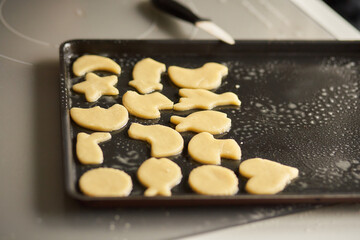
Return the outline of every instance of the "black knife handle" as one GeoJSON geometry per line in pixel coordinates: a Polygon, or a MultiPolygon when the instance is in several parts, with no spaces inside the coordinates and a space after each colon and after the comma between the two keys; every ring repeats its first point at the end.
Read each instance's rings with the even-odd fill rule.
{"type": "Polygon", "coordinates": [[[195,24],[197,21],[206,20],[201,18],[194,14],[191,10],[179,3],[175,1],[171,0],[151,0],[154,5],[155,6],[159,9],[165,12],[184,20],[195,24]]]}

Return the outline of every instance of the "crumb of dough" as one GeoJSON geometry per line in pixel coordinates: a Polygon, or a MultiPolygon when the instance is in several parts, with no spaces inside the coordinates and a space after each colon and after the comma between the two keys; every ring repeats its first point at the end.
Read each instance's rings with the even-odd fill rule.
{"type": "Polygon", "coordinates": [[[240,160],[241,156],[241,150],[239,146],[235,140],[231,139],[215,139],[211,134],[206,132],[202,132],[194,136],[190,141],[188,145],[188,152],[192,159],[203,164],[214,164],[219,165],[221,162],[221,157],[234,160],[240,160]]]}
{"type": "Polygon", "coordinates": [[[146,94],[152,92],[156,90],[162,90],[163,86],[160,82],[161,74],[167,70],[165,64],[156,61],[150,58],[145,58],[135,64],[133,71],[133,80],[129,82],[129,85],[135,88],[139,93],[146,94]]]}
{"type": "Polygon", "coordinates": [[[184,88],[190,88],[205,89],[209,90],[217,88],[221,85],[222,78],[228,74],[228,68],[224,65],[217,63],[211,62],[203,65],[202,67],[195,69],[184,68],[176,66],[170,66],[168,70],[169,76],[172,82],[179,87],[184,88]]]}
{"type": "Polygon", "coordinates": [[[236,94],[229,92],[218,94],[212,92],[204,89],[180,89],[179,94],[181,97],[178,104],[177,102],[174,106],[174,110],[179,111],[184,111],[192,109],[211,109],[217,106],[231,105],[240,106],[241,103],[236,94]]]}
{"type": "Polygon", "coordinates": [[[147,187],[147,189],[144,193],[145,196],[153,196],[157,195],[166,196],[171,196],[171,189],[180,183],[182,178],[182,175],[180,167],[172,161],[166,158],[157,159],[155,158],[150,158],[142,163],[137,172],[138,179],[143,185],[147,187]]]}
{"type": "Polygon", "coordinates": [[[178,132],[171,128],[166,126],[160,125],[143,125],[136,123],[132,123],[128,131],[129,136],[134,139],[142,140],[148,142],[151,146],[151,157],[164,157],[176,155],[181,153],[184,146],[184,142],[182,136],[178,132]]]}
{"type": "Polygon", "coordinates": [[[76,59],[74,63],[73,64],[73,73],[77,76],[83,76],[85,73],[93,71],[100,70],[111,72],[119,75],[121,72],[121,67],[113,60],[109,58],[101,56],[95,55],[85,55],[76,59]]]}
{"type": "Polygon", "coordinates": [[[86,100],[89,102],[94,102],[98,100],[102,95],[117,95],[119,94],[119,90],[115,87],[114,86],[118,81],[118,80],[117,76],[113,75],[111,76],[101,77],[93,73],[87,73],[85,77],[85,81],[78,83],[73,86],[73,90],[77,92],[85,94],[86,100]]]}
{"type": "Polygon", "coordinates": [[[106,141],[111,139],[111,134],[109,133],[98,132],[90,134],[87,134],[83,132],[82,132],[77,135],[76,152],[78,160],[83,164],[101,164],[103,161],[103,153],[99,145],[99,143],[106,141]]]}
{"type": "Polygon", "coordinates": [[[130,176],[126,173],[124,171],[112,168],[97,168],[88,171],[81,176],[79,180],[79,185],[80,189],[85,195],[93,197],[124,197],[129,195],[132,189],[132,181],[130,176]]]}
{"type": "Polygon", "coordinates": [[[190,173],[188,182],[191,188],[197,193],[205,195],[212,195],[216,196],[221,195],[235,195],[238,191],[238,179],[234,172],[225,167],[212,165],[204,165],[193,169],[190,173]]]}
{"type": "Polygon", "coordinates": [[[241,163],[239,167],[239,171],[241,175],[249,179],[246,185],[245,190],[252,194],[275,194],[282,191],[290,181],[297,177],[299,172],[297,168],[291,167],[272,161],[266,159],[256,158],[252,158],[254,159],[249,159],[241,163]]]}
{"type": "Polygon", "coordinates": [[[141,95],[133,91],[127,91],[122,98],[122,103],[127,109],[129,113],[137,117],[147,119],[155,119],[160,118],[160,110],[171,109],[173,108],[173,102],[165,96],[158,92],[152,93],[145,95],[141,95]]]}
{"type": "Polygon", "coordinates": [[[203,111],[195,112],[185,117],[173,116],[170,118],[170,122],[177,125],[175,129],[179,132],[191,131],[200,133],[201,132],[208,132],[212,134],[221,134],[230,130],[231,124],[231,119],[227,118],[227,114],[221,112],[210,110],[203,111]]]}
{"type": "Polygon", "coordinates": [[[72,120],[82,127],[97,131],[112,131],[120,129],[125,126],[128,121],[128,113],[125,107],[119,104],[115,104],[107,109],[98,106],[91,108],[80,108],[74,107],[70,109],[70,113],[72,120]]]}

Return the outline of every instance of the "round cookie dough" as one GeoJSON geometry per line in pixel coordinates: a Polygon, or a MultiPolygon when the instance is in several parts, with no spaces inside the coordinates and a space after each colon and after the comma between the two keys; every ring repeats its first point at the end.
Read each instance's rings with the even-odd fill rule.
{"type": "Polygon", "coordinates": [[[117,169],[111,168],[97,168],[88,171],[81,176],[79,181],[79,185],[80,189],[85,195],[93,197],[121,197],[128,196],[132,189],[132,182],[131,178],[128,174],[123,171],[117,169]]]}
{"type": "Polygon", "coordinates": [[[193,169],[190,173],[188,182],[191,188],[197,193],[205,195],[212,195],[216,196],[221,195],[235,195],[238,191],[238,179],[234,172],[226,168],[221,166],[209,165],[204,165],[193,169]]]}

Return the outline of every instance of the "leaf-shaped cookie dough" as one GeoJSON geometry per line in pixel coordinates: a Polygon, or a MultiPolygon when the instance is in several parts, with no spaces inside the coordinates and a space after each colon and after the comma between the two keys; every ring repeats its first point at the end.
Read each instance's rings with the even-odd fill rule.
{"type": "Polygon", "coordinates": [[[143,125],[136,123],[132,123],[128,131],[129,136],[134,139],[142,140],[148,142],[151,146],[151,156],[156,157],[165,157],[180,154],[183,148],[184,142],[182,136],[178,132],[171,128],[166,126],[160,125],[143,125]]]}
{"type": "Polygon", "coordinates": [[[158,195],[167,196],[171,196],[171,189],[175,186],[181,182],[182,176],[180,167],[172,161],[166,158],[157,159],[155,158],[150,158],[142,163],[137,172],[138,179],[144,186],[148,187],[144,194],[146,196],[153,196],[158,195]]]}
{"type": "Polygon", "coordinates": [[[245,161],[240,164],[239,169],[241,175],[249,179],[247,183],[245,188],[247,192],[254,194],[275,194],[283,190],[290,181],[298,176],[298,169],[291,167],[272,161],[264,159],[258,158],[253,158],[245,161]]]}
{"type": "Polygon", "coordinates": [[[93,73],[87,73],[85,77],[85,81],[78,83],[73,86],[73,90],[80,93],[84,93],[87,101],[90,102],[94,102],[98,100],[102,95],[115,95],[119,94],[118,88],[114,87],[114,86],[118,81],[117,76],[113,75],[111,76],[101,77],[93,73]]]}
{"type": "Polygon", "coordinates": [[[133,76],[134,80],[130,81],[129,85],[135,88],[139,92],[143,94],[149,93],[158,90],[162,90],[163,86],[160,83],[160,78],[162,73],[165,72],[166,68],[165,64],[156,61],[150,58],[145,58],[135,64],[133,71],[133,76]]]}
{"type": "Polygon", "coordinates": [[[123,104],[127,109],[129,113],[137,117],[147,119],[153,119],[160,118],[160,110],[167,109],[173,109],[173,102],[166,97],[162,94],[158,92],[152,93],[145,95],[141,95],[133,91],[127,91],[123,96],[122,100],[123,104]]]}
{"type": "Polygon", "coordinates": [[[84,55],[84,56],[77,58],[73,64],[73,71],[76,76],[83,76],[85,73],[98,70],[108,71],[116,74],[120,74],[121,72],[121,68],[116,62],[109,58],[101,56],[95,55],[84,55]]]}
{"type": "Polygon", "coordinates": [[[193,109],[211,109],[217,106],[231,105],[240,106],[241,102],[239,100],[237,95],[233,93],[229,92],[218,94],[212,92],[204,89],[180,89],[179,94],[181,97],[178,104],[177,102],[174,106],[174,110],[179,111],[183,111],[193,109]]]}
{"type": "Polygon", "coordinates": [[[215,164],[219,165],[221,162],[221,157],[236,160],[240,160],[241,156],[241,150],[239,146],[234,139],[215,139],[211,134],[206,132],[202,132],[194,136],[190,141],[188,145],[188,150],[189,154],[194,160],[204,164],[215,164]]]}
{"type": "Polygon", "coordinates": [[[211,62],[203,65],[202,67],[195,69],[184,68],[176,66],[170,66],[168,70],[169,76],[172,82],[179,87],[184,88],[190,88],[205,89],[209,90],[217,88],[221,85],[222,78],[228,74],[228,68],[224,65],[217,63],[211,62]]]}
{"type": "Polygon", "coordinates": [[[113,106],[107,109],[102,108],[98,106],[91,108],[79,108],[75,107],[70,109],[70,113],[72,120],[76,122],[79,125],[86,128],[97,131],[112,131],[117,130],[125,126],[128,120],[128,113],[125,107],[119,104],[114,104],[113,106]]]}
{"type": "Polygon", "coordinates": [[[231,119],[227,118],[227,114],[221,112],[210,110],[195,112],[191,114],[186,117],[173,116],[170,118],[170,122],[176,124],[176,131],[181,132],[189,131],[198,132],[208,132],[212,134],[220,134],[229,131],[231,126],[231,119]]]}
{"type": "Polygon", "coordinates": [[[98,144],[102,142],[106,141],[112,138],[110,133],[105,133],[101,132],[93,133],[90,135],[82,132],[77,135],[76,152],[78,160],[83,164],[101,164],[103,161],[103,153],[101,149],[98,144]]]}

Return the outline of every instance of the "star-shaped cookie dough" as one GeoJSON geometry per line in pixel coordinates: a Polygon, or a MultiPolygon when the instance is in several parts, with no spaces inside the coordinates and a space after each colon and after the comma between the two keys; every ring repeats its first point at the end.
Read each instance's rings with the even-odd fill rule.
{"type": "Polygon", "coordinates": [[[85,97],[88,102],[94,102],[98,100],[102,95],[115,95],[119,94],[119,90],[115,87],[114,86],[118,81],[117,76],[113,75],[111,76],[101,77],[93,73],[87,73],[85,77],[85,81],[78,83],[73,86],[73,90],[80,93],[84,93],[85,97]]]}

